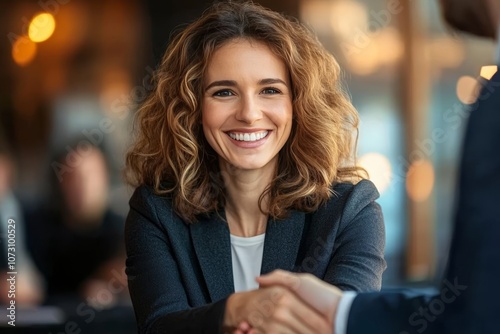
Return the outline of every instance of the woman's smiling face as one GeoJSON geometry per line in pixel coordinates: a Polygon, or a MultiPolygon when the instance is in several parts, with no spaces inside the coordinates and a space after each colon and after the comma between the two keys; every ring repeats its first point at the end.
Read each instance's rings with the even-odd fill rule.
{"type": "Polygon", "coordinates": [[[215,51],[210,59],[204,79],[202,106],[202,121],[204,134],[208,142],[217,153],[221,164],[225,162],[239,169],[249,170],[275,167],[279,152],[289,138],[292,126],[292,94],[289,74],[284,62],[273,53],[266,44],[254,40],[236,39],[228,42],[215,51]]]}

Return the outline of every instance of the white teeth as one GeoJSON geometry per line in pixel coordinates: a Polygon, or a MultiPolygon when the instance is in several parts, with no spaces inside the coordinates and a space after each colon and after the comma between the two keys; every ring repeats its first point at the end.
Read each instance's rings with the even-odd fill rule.
{"type": "Polygon", "coordinates": [[[269,131],[261,131],[263,132],[251,133],[234,133],[230,132],[229,135],[231,138],[236,140],[241,141],[251,142],[259,140],[267,136],[268,132],[269,131]]]}

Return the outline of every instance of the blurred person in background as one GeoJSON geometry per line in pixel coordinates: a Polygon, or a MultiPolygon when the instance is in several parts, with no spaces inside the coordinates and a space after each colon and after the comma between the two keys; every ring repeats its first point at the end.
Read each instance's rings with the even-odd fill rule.
{"type": "Polygon", "coordinates": [[[7,285],[6,272],[17,272],[16,279],[16,283],[15,300],[18,305],[34,305],[38,304],[43,300],[44,294],[44,283],[42,278],[32,260],[31,255],[26,246],[26,240],[27,232],[23,217],[21,206],[12,190],[14,185],[15,177],[15,163],[6,140],[0,134],[0,292],[0,303],[5,304],[10,302],[7,292],[9,289],[7,285]],[[8,253],[12,253],[14,258],[14,268],[8,268],[8,253]],[[8,242],[9,229],[13,231],[13,243],[8,242]],[[15,251],[8,251],[8,245],[15,245],[15,251]],[[14,222],[14,228],[9,227],[8,223],[11,218],[14,222]]]}
{"type": "MultiPolygon", "coordinates": [[[[70,298],[84,298],[91,297],[124,269],[123,218],[108,209],[108,170],[105,156],[100,148],[92,145],[87,141],[79,140],[65,147],[76,149],[67,150],[57,155],[52,165],[51,175],[53,194],[44,205],[30,216],[31,244],[38,263],[46,279],[48,303],[53,303],[70,298]]],[[[106,304],[113,304],[115,300],[107,300],[106,304]]],[[[126,287],[125,281],[119,283],[126,287]]]]}

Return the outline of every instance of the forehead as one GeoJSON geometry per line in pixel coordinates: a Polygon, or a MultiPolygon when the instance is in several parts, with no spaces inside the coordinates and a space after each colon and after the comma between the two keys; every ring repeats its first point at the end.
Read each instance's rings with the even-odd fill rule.
{"type": "Polygon", "coordinates": [[[216,49],[209,59],[207,65],[207,69],[205,75],[205,79],[211,79],[209,77],[230,75],[245,74],[264,75],[266,72],[270,76],[288,77],[288,71],[285,62],[277,55],[276,55],[266,43],[253,39],[242,39],[238,38],[226,42],[216,49]]]}

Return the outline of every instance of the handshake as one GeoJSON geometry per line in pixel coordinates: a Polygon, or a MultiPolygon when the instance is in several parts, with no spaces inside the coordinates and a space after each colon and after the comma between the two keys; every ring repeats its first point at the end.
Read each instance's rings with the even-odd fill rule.
{"type": "Polygon", "coordinates": [[[342,291],[334,286],[324,282],[310,274],[300,274],[292,273],[281,270],[276,270],[269,274],[261,276],[256,279],[260,285],[260,289],[232,294],[227,301],[224,322],[225,333],[240,334],[279,333],[310,334],[326,333],[330,334],[334,333],[334,321],[338,304],[342,296],[342,291]]]}

